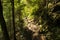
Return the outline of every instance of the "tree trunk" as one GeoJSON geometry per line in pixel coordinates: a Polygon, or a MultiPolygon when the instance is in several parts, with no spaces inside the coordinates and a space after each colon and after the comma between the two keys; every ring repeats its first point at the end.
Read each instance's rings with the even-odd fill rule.
{"type": "Polygon", "coordinates": [[[15,25],[15,21],[14,12],[14,0],[11,0],[12,10],[12,11],[13,23],[14,35],[14,40],[17,40],[16,37],[15,25]]]}
{"type": "Polygon", "coordinates": [[[1,0],[0,1],[0,22],[3,33],[4,39],[6,40],[10,40],[9,36],[6,25],[3,15],[3,10],[1,0]]]}

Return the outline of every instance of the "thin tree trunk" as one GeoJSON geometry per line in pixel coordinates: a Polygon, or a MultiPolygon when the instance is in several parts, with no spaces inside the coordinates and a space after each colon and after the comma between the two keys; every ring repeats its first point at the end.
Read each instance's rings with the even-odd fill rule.
{"type": "Polygon", "coordinates": [[[6,23],[3,16],[3,10],[1,0],[0,1],[0,22],[3,33],[4,39],[6,40],[10,40],[9,35],[7,30],[6,23]]]}
{"type": "Polygon", "coordinates": [[[16,37],[15,25],[15,21],[14,12],[14,0],[11,0],[12,10],[12,11],[13,23],[14,35],[14,40],[17,40],[16,37]]]}

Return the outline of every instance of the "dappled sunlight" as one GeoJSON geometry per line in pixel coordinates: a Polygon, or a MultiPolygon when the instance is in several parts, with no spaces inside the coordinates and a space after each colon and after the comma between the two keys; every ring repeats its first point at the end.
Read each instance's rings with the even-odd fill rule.
{"type": "Polygon", "coordinates": [[[33,17],[32,14],[32,13],[38,9],[38,5],[37,4],[34,6],[30,6],[32,5],[28,6],[30,5],[25,6],[23,10],[22,11],[23,16],[29,17],[33,17]]]}
{"type": "Polygon", "coordinates": [[[19,3],[28,4],[27,0],[21,0],[21,2],[19,3]]]}
{"type": "Polygon", "coordinates": [[[60,40],[60,0],[0,0],[0,40],[60,40]]]}

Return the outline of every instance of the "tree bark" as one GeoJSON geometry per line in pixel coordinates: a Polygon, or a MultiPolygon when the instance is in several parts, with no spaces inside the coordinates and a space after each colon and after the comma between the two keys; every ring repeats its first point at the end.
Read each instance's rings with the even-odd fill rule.
{"type": "Polygon", "coordinates": [[[5,40],[10,40],[9,35],[7,30],[6,23],[3,16],[3,9],[2,5],[1,0],[0,1],[0,21],[1,27],[3,34],[5,40]]]}
{"type": "Polygon", "coordinates": [[[14,12],[14,0],[11,0],[12,11],[13,23],[14,35],[14,40],[17,40],[16,37],[15,25],[15,21],[14,12]]]}

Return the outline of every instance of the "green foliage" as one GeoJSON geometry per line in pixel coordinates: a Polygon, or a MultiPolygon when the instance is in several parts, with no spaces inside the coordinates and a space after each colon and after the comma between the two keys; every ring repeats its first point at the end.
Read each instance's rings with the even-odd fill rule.
{"type": "MultiPolygon", "coordinates": [[[[21,33],[22,37],[19,37],[17,36],[17,40],[18,38],[21,38],[21,40],[23,40],[25,38],[23,35],[25,35],[25,29],[24,28],[29,23],[25,22],[26,21],[25,18],[29,19],[28,21],[34,20],[33,21],[35,25],[38,25],[40,27],[40,32],[42,32],[42,34],[46,35],[46,36],[48,40],[60,40],[60,28],[58,26],[57,27],[55,26],[55,22],[54,22],[55,21],[56,14],[55,14],[51,12],[52,7],[54,7],[54,3],[53,4],[54,0],[51,0],[50,1],[49,0],[46,2],[46,0],[14,0],[14,11],[15,13],[14,14],[15,14],[15,26],[16,26],[16,30],[17,32],[16,32],[16,35],[18,33],[20,34],[21,33]],[[46,2],[46,3],[45,3],[46,2]],[[47,4],[47,5],[46,4],[47,4]],[[54,19],[53,19],[54,18],[54,19]],[[52,38],[51,38],[52,37],[52,38]]],[[[12,6],[11,6],[11,3],[10,0],[3,0],[3,15],[4,15],[4,18],[6,22],[7,28],[8,30],[8,32],[10,36],[13,34],[13,27],[12,26],[13,24],[12,24],[12,6]]],[[[0,34],[2,33],[2,31],[0,27],[0,34]]],[[[60,16],[56,18],[59,18],[60,16]]],[[[27,28],[26,29],[28,30],[27,28]]],[[[58,15],[58,14],[57,14],[58,15]]],[[[19,35],[20,36],[20,35],[19,35]]]]}

